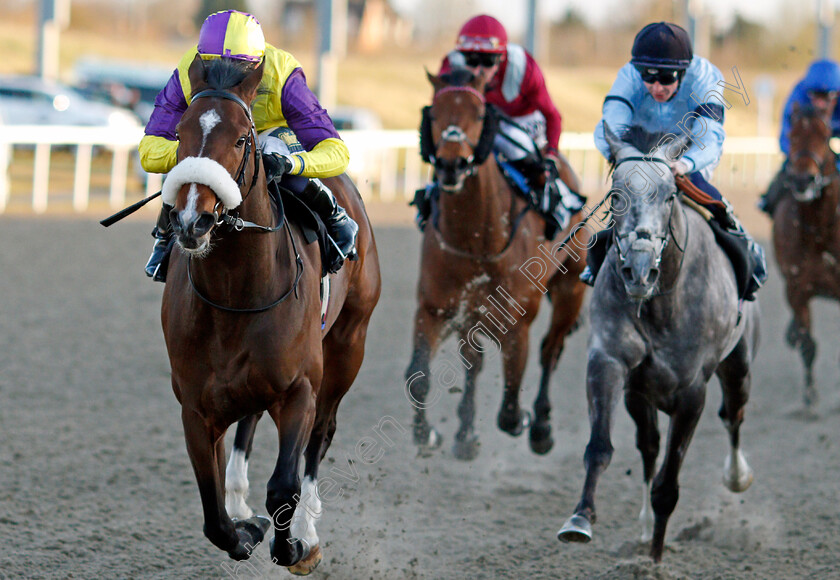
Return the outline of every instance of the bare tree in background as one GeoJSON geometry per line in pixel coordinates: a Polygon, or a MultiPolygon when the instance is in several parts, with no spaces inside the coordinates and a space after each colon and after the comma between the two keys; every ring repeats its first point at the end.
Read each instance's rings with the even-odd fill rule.
{"type": "Polygon", "coordinates": [[[244,0],[201,0],[199,7],[194,17],[194,22],[197,28],[200,28],[206,17],[213,13],[230,9],[248,12],[247,2],[244,0]]]}

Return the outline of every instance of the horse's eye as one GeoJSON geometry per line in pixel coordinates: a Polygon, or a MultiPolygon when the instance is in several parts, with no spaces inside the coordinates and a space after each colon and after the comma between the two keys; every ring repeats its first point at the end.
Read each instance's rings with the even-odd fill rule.
{"type": "Polygon", "coordinates": [[[242,136],[237,140],[236,145],[237,148],[240,148],[244,146],[247,140],[247,136],[242,136]]]}

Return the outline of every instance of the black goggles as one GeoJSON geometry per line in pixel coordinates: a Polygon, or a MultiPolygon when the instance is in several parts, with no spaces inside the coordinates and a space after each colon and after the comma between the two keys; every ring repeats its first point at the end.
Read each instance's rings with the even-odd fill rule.
{"type": "Polygon", "coordinates": [[[827,100],[838,98],[838,92],[829,90],[830,91],[822,90],[812,90],[808,92],[809,97],[813,99],[814,98],[829,99],[827,100]]]}
{"type": "Polygon", "coordinates": [[[679,71],[672,69],[660,69],[648,67],[636,66],[637,69],[645,83],[653,84],[658,82],[661,85],[671,85],[679,80],[679,71]]]}
{"type": "Polygon", "coordinates": [[[487,53],[470,52],[466,53],[462,53],[465,59],[466,65],[471,68],[480,67],[488,68],[497,64],[500,60],[501,55],[492,53],[487,53]]]}

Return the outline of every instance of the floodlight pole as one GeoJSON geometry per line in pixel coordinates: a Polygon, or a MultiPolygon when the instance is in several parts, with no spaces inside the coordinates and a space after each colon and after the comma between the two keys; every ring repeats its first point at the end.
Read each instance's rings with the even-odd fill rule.
{"type": "Polygon", "coordinates": [[[819,28],[818,43],[818,54],[821,59],[826,59],[831,58],[831,43],[832,31],[834,20],[834,6],[832,0],[818,0],[818,24],[819,28]]]}
{"type": "Polygon", "coordinates": [[[39,4],[37,32],[38,38],[37,52],[35,66],[36,74],[42,78],[54,80],[58,78],[59,66],[59,31],[69,23],[70,5],[70,0],[40,0],[39,4]]]}
{"type": "Polygon", "coordinates": [[[527,51],[533,55],[536,55],[538,43],[537,42],[537,28],[536,24],[537,4],[537,0],[528,0],[527,6],[525,47],[527,51]]]}
{"type": "Polygon", "coordinates": [[[346,52],[347,26],[347,0],[317,0],[317,9],[320,34],[318,52],[318,77],[317,90],[320,103],[326,109],[334,108],[337,102],[337,77],[338,63],[346,52]]]}

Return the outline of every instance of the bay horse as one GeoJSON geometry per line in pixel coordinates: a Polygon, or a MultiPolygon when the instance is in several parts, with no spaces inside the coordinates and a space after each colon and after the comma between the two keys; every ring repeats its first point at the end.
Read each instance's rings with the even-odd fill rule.
{"type": "MultiPolygon", "coordinates": [[[[441,190],[438,222],[426,227],[423,236],[411,360],[406,372],[406,392],[414,409],[413,440],[421,450],[439,448],[443,438],[426,419],[430,390],[442,381],[431,382],[430,363],[441,343],[452,334],[459,338],[458,355],[467,377],[458,411],[460,423],[453,446],[454,457],[467,461],[477,457],[479,442],[474,428],[476,380],[488,347],[501,352],[505,390],[497,420],[498,428],[516,437],[530,425],[530,449],[544,455],[552,448],[549,391],[550,378],[563,350],[565,337],[576,325],[586,286],[577,277],[583,268],[588,236],[581,234],[582,250],[549,258],[545,247],[540,251],[544,222],[508,184],[490,150],[496,130],[494,115],[483,94],[485,81],[460,68],[453,76],[426,74],[434,88],[429,135],[435,170],[441,190]],[[553,304],[550,326],[541,346],[542,379],[534,405],[534,419],[519,405],[519,392],[528,357],[529,331],[545,292],[553,304]],[[539,266],[523,274],[530,261],[540,260],[539,266]]],[[[566,232],[580,222],[579,215],[574,217],[566,232]]]]}
{"type": "Polygon", "coordinates": [[[832,132],[828,115],[823,115],[813,107],[799,107],[795,105],[791,121],[790,142],[790,155],[783,174],[783,186],[787,193],[777,205],[773,218],[773,239],[776,259],[786,284],[786,296],[793,315],[785,337],[789,345],[799,350],[804,366],[804,403],[807,409],[817,403],[818,395],[813,378],[813,364],[816,354],[816,344],[811,334],[810,300],[818,296],[840,300],[840,223],[838,219],[840,188],[835,155],[829,145],[832,132]]]}
{"type": "Polygon", "coordinates": [[[205,63],[197,56],[188,71],[193,97],[178,126],[178,163],[165,182],[163,199],[174,206],[171,216],[177,243],[172,255],[162,302],[162,324],[172,372],[172,387],[181,406],[186,445],[200,491],[206,538],[237,560],[247,559],[273,522],[272,560],[298,574],[310,573],[322,557],[315,525],[322,508],[317,489],[318,467],[335,433],[337,406],[354,381],[363,359],[367,326],[381,289],[376,245],[359,193],[346,175],[323,180],[358,224],[358,261],[348,261],[338,273],[329,276],[329,307],[323,322],[320,292],[322,266],[318,244],[307,245],[298,226],[279,216],[268,191],[249,105],[258,93],[264,65],[251,70],[225,58],[205,63]],[[242,496],[247,490],[247,456],[257,419],[266,410],[274,421],[279,437],[278,460],[267,486],[266,508],[271,519],[252,515],[242,496]],[[225,475],[224,435],[229,425],[239,421],[236,447],[225,475]],[[302,457],[306,462],[302,489],[299,468],[302,457]]]}
{"type": "Polygon", "coordinates": [[[591,432],[584,456],[586,477],[580,502],[558,533],[560,541],[588,542],[592,537],[591,524],[596,521],[595,492],[598,479],[609,464],[613,451],[610,434],[620,396],[637,427],[636,443],[642,457],[645,492],[641,515],[643,541],[652,540],[650,554],[655,561],[661,561],[667,523],[678,501],[678,474],[705,403],[706,384],[714,373],[718,376],[723,394],[719,414],[729,434],[731,451],[725,462],[723,483],[734,492],[745,491],[754,479],[739,447],[739,433],[750,388],[750,366],[757,349],[759,332],[756,302],[745,302],[740,313],[734,268],[715,240],[713,232],[698,213],[683,209],[667,160],[678,157],[669,153],[686,149],[687,138],[670,136],[671,148],[656,147],[664,137],[631,130],[627,144],[605,128],[614,163],[611,197],[614,241],[597,276],[590,304],[590,330],[586,384],[591,432]],[[661,468],[654,478],[660,439],[657,423],[657,410],[669,414],[670,422],[666,451],[661,468]]]}

